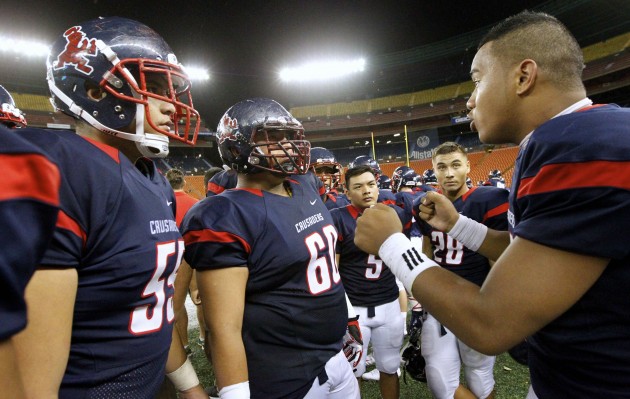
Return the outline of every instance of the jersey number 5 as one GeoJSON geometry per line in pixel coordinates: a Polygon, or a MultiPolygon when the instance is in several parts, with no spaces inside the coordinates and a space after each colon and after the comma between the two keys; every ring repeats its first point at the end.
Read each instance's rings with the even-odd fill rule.
{"type": "Polygon", "coordinates": [[[164,315],[170,324],[174,319],[173,302],[172,294],[166,299],[166,291],[167,287],[173,287],[175,279],[182,257],[184,250],[184,242],[181,240],[156,244],[156,267],[150,280],[145,287],[142,296],[144,298],[155,296],[155,304],[152,306],[148,304],[136,307],[132,312],[130,316],[129,331],[135,335],[141,335],[153,332],[158,330],[162,327],[164,315]],[[165,283],[164,279],[164,273],[171,260],[176,262],[172,273],[167,278],[165,283]],[[177,256],[173,260],[173,255],[177,256]]]}

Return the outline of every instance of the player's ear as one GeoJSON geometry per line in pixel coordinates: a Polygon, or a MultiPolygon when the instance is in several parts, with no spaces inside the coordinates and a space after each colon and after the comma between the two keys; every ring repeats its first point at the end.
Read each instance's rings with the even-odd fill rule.
{"type": "Polygon", "coordinates": [[[517,94],[521,95],[529,91],[534,85],[536,81],[537,77],[538,70],[538,66],[534,60],[528,59],[524,59],[519,65],[518,72],[518,77],[517,94]]]}

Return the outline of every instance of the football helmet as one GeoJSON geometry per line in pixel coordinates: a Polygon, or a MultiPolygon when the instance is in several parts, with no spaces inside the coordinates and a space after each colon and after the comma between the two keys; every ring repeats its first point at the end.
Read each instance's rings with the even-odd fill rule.
{"type": "Polygon", "coordinates": [[[394,191],[398,190],[400,186],[400,178],[402,174],[409,170],[413,170],[409,167],[404,165],[400,166],[395,169],[392,175],[392,187],[394,191]]]}
{"type": "Polygon", "coordinates": [[[400,176],[399,183],[398,187],[396,188],[398,192],[403,187],[408,187],[413,189],[416,185],[416,180],[417,174],[413,169],[409,169],[400,176]]]}
{"type": "Polygon", "coordinates": [[[404,364],[405,376],[408,374],[414,379],[426,383],[427,381],[425,370],[426,363],[422,355],[420,341],[420,337],[422,328],[421,325],[411,329],[409,336],[408,346],[402,352],[401,357],[404,364]]]}
{"type": "Polygon", "coordinates": [[[357,157],[349,164],[349,168],[351,168],[362,165],[366,165],[370,166],[373,170],[376,176],[377,182],[382,172],[378,163],[378,162],[371,157],[366,155],[362,155],[357,157]]]}
{"type": "Polygon", "coordinates": [[[502,180],[502,175],[500,171],[495,169],[495,170],[490,171],[488,175],[488,179],[502,180]]]}
{"type": "Polygon", "coordinates": [[[0,123],[1,123],[10,128],[19,127],[23,127],[27,126],[26,120],[22,111],[17,108],[13,98],[9,92],[2,86],[0,84],[0,123]]]}
{"type": "Polygon", "coordinates": [[[302,174],[307,172],[310,162],[310,143],[305,140],[303,125],[291,115],[284,107],[272,99],[262,98],[254,98],[239,102],[228,109],[222,117],[217,128],[217,137],[219,153],[224,164],[240,173],[256,173],[264,170],[283,175],[302,174]],[[283,151],[283,155],[278,156],[277,150],[283,151]],[[281,138],[278,133],[282,134],[281,138]]]}
{"type": "Polygon", "coordinates": [[[193,107],[188,76],[171,49],[161,36],[147,26],[134,20],[117,17],[102,17],[70,27],[53,43],[47,61],[47,79],[54,106],[66,114],[85,121],[102,132],[124,139],[134,141],[142,154],[149,157],[165,157],[168,153],[169,138],[195,145],[200,124],[199,114],[193,107]],[[152,120],[149,110],[149,97],[174,105],[175,111],[171,116],[171,126],[163,127],[152,120]],[[107,94],[97,102],[88,95],[92,88],[100,88],[107,94]],[[150,126],[159,134],[145,133],[144,128],[145,117],[150,126]],[[165,88],[156,88],[150,83],[158,76],[165,88]],[[135,133],[126,131],[135,122],[135,133]]]}
{"type": "Polygon", "coordinates": [[[385,189],[390,190],[392,187],[392,181],[389,176],[382,174],[384,175],[380,175],[378,181],[377,179],[377,184],[379,189],[385,189]]]}
{"type": "Polygon", "coordinates": [[[341,176],[342,166],[337,161],[333,153],[325,148],[321,147],[312,147],[310,151],[310,167],[312,170],[319,178],[325,186],[327,190],[334,189],[338,187],[341,180],[341,176]]]}
{"type": "Polygon", "coordinates": [[[424,184],[433,185],[438,185],[437,177],[434,172],[433,169],[428,169],[423,172],[423,173],[422,177],[424,182],[424,184]]]}
{"type": "Polygon", "coordinates": [[[470,177],[467,177],[465,182],[468,188],[472,188],[473,186],[473,185],[472,181],[470,177]]]}

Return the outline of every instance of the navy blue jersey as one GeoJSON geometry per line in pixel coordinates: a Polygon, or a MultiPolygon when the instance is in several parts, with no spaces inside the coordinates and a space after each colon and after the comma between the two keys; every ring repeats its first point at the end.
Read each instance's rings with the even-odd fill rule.
{"type": "Polygon", "coordinates": [[[185,259],[196,271],[238,266],[247,267],[249,271],[246,293],[242,335],[246,352],[252,398],[302,398],[310,388],[314,379],[324,370],[325,363],[341,350],[348,317],[344,291],[335,260],[336,230],[329,212],[320,198],[313,174],[289,177],[285,182],[292,192],[291,198],[253,189],[229,189],[219,195],[203,199],[187,213],[183,223],[183,230],[186,243],[185,259]]]}
{"type": "Polygon", "coordinates": [[[534,390],[540,398],[581,397],[630,398],[630,294],[630,250],[628,230],[630,215],[630,109],[604,105],[556,117],[537,128],[519,152],[514,172],[510,197],[510,226],[513,234],[549,247],[596,257],[611,258],[610,262],[598,280],[570,309],[529,338],[530,345],[529,362],[534,390]]]}
{"type": "MultiPolygon", "coordinates": [[[[489,271],[490,266],[487,258],[466,247],[445,233],[434,229],[424,221],[420,221],[420,229],[423,235],[430,237],[434,250],[433,259],[443,267],[476,284],[481,286],[489,271]]],[[[458,212],[495,230],[508,230],[507,214],[508,208],[508,190],[492,187],[473,187],[463,195],[456,199],[453,203],[458,212]]],[[[420,198],[414,202],[415,215],[419,213],[420,198]]]]}
{"type": "Polygon", "coordinates": [[[210,180],[208,181],[206,189],[207,189],[206,196],[209,197],[219,194],[227,189],[235,188],[237,184],[237,173],[232,170],[225,170],[218,172],[212,176],[210,180]]]}
{"type": "Polygon", "coordinates": [[[0,132],[0,168],[3,174],[2,190],[0,190],[0,218],[1,222],[0,235],[0,321],[0,341],[4,341],[26,327],[26,305],[24,299],[24,291],[27,284],[40,260],[53,233],[58,214],[60,175],[57,166],[39,149],[24,140],[15,132],[1,127],[0,132]]]}
{"type": "MultiPolygon", "coordinates": [[[[396,283],[394,275],[378,256],[368,254],[354,245],[354,238],[356,227],[356,219],[361,215],[362,210],[351,205],[333,210],[331,212],[338,234],[337,252],[340,256],[339,269],[345,289],[352,304],[358,306],[376,306],[391,302],[398,298],[399,289],[396,283]]],[[[396,210],[403,225],[408,223],[407,215],[399,207],[391,206],[396,210]]]]}
{"type": "Polygon", "coordinates": [[[379,189],[379,195],[377,199],[377,203],[382,203],[386,205],[395,205],[396,203],[396,199],[394,195],[391,190],[383,189],[379,189]]]}
{"type": "Polygon", "coordinates": [[[21,129],[21,135],[49,152],[61,170],[60,209],[56,232],[40,264],[46,267],[78,269],[78,289],[75,304],[70,355],[60,392],[61,398],[106,397],[153,398],[163,379],[164,368],[171,340],[173,316],[172,300],[174,279],[183,251],[183,241],[175,222],[175,200],[173,190],[151,160],[141,159],[134,165],[116,149],[81,137],[70,131],[51,131],[39,129],[21,129]]]}
{"type": "MultiPolygon", "coordinates": [[[[414,191],[412,192],[399,192],[395,193],[396,205],[402,209],[403,209],[406,214],[408,219],[411,220],[414,218],[413,211],[413,206],[414,200],[424,197],[427,193],[423,191],[414,191]]],[[[417,223],[412,223],[409,233],[409,236],[414,237],[420,237],[422,234],[417,223]]]]}
{"type": "Polygon", "coordinates": [[[337,208],[343,207],[349,205],[349,202],[346,196],[339,194],[336,190],[331,190],[325,194],[325,200],[324,202],[327,208],[327,209],[331,210],[337,208]]]}
{"type": "Polygon", "coordinates": [[[507,188],[504,179],[499,179],[494,178],[486,180],[483,184],[483,186],[491,186],[501,188],[507,188]]]}

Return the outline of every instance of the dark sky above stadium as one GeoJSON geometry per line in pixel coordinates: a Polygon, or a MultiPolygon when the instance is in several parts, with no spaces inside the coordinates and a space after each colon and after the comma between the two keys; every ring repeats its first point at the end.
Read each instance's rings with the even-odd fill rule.
{"type": "MultiPolygon", "coordinates": [[[[292,86],[278,81],[277,72],[282,66],[295,65],[307,60],[329,57],[365,57],[369,65],[370,57],[392,53],[432,43],[490,25],[525,8],[532,8],[549,1],[535,0],[480,0],[476,1],[424,0],[409,1],[275,0],[241,1],[236,0],[204,1],[168,1],[98,0],[52,1],[32,0],[14,1],[0,0],[0,7],[3,17],[0,34],[11,34],[51,42],[65,29],[75,23],[100,16],[122,16],[138,20],[157,30],[171,46],[182,63],[189,65],[205,65],[213,76],[209,82],[196,85],[193,91],[196,106],[212,129],[224,111],[235,102],[248,97],[261,96],[276,98],[287,107],[319,102],[327,87],[292,86]],[[309,96],[309,89],[317,90],[317,96],[309,96]]],[[[329,88],[337,93],[344,84],[336,83],[329,88]]]]}

